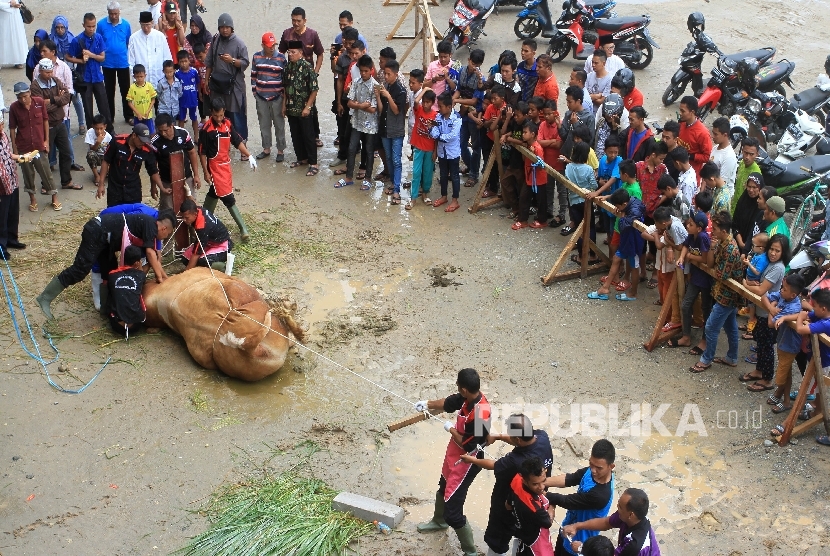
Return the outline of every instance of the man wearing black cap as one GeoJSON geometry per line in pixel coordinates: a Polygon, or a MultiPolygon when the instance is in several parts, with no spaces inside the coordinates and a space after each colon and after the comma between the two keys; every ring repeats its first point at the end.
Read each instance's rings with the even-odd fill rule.
{"type": "Polygon", "coordinates": [[[125,204],[142,202],[141,180],[139,171],[143,164],[151,180],[151,197],[158,200],[159,188],[169,194],[171,189],[166,189],[161,182],[155,154],[150,145],[152,137],[147,126],[143,124],[136,124],[131,134],[117,135],[109,145],[105,153],[99,174],[96,198],[102,198],[106,191],[108,207],[125,204]]]}
{"type": "Polygon", "coordinates": [[[173,59],[166,36],[154,27],[153,15],[148,11],[142,11],[139,17],[141,29],[131,35],[128,48],[128,61],[131,75],[135,65],[140,64],[144,66],[147,72],[146,79],[148,83],[155,85],[163,76],[163,65],[164,61],[173,59]]]}
{"type": "Polygon", "coordinates": [[[179,15],[177,3],[171,0],[168,0],[163,3],[163,15],[158,21],[156,29],[165,35],[171,54],[175,56],[186,43],[186,34],[185,27],[179,15]]]}
{"type": "MultiPolygon", "coordinates": [[[[236,132],[242,137],[243,141],[247,141],[248,131],[246,108],[246,91],[244,73],[249,64],[248,50],[246,45],[234,32],[234,24],[230,14],[224,13],[218,17],[218,34],[211,43],[206,60],[206,80],[209,86],[211,99],[220,98],[224,104],[225,114],[230,120],[236,132]]],[[[246,161],[249,155],[244,154],[241,160],[246,161]]]]}

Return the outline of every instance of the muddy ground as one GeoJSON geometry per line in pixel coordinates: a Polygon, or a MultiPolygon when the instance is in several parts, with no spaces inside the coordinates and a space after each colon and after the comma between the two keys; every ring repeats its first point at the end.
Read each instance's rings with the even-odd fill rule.
{"type": "MultiPolygon", "coordinates": [[[[828,552],[828,450],[812,442],[813,430],[785,449],[763,446],[769,429],[782,419],[771,415],[761,395],[748,393],[736,380],[737,370],[717,368],[698,376],[685,371],[695,358],[663,347],[649,354],[641,348],[657,317],[656,292],[642,288],[638,303],[589,302],[584,295],[596,287],[595,278],[542,287],[538,278],[550,268],[565,240],[554,231],[512,231],[503,208],[450,214],[420,205],[408,213],[379,193],[332,189],[333,118],[323,109],[323,171],[315,179],[268,161],[253,175],[243,163],[234,165],[239,200],[257,245],[239,250],[238,274],[268,294],[287,294],[299,303],[301,319],[310,327],[309,347],[407,399],[435,398],[452,392],[457,369],[470,366],[480,370],[489,399],[496,404],[559,404],[562,429],[568,430],[572,404],[618,404],[621,427],[629,422],[631,404],[671,404],[662,421],[674,434],[686,404],[697,404],[706,435],[662,436],[655,427],[648,436],[618,437],[617,494],[630,485],[642,486],[652,498],[651,518],[665,554],[822,554],[828,552]]],[[[147,554],[171,552],[207,526],[193,510],[223,481],[236,479],[270,457],[275,470],[290,465],[293,446],[309,439],[323,448],[308,470],[334,487],[402,504],[409,514],[393,537],[365,536],[357,547],[363,554],[454,555],[460,553],[454,534],[418,535],[414,524],[429,516],[447,437],[438,422],[422,423],[389,435],[385,424],[412,413],[405,402],[303,349],[283,370],[257,384],[244,384],[196,367],[179,338],[167,332],[117,342],[91,308],[87,282],[64,293],[54,305],[63,373],[48,367],[56,383],[73,389],[90,379],[108,357],[113,358],[95,382],[81,395],[64,395],[49,386],[41,369],[18,346],[8,316],[0,317],[0,414],[0,554],[147,554]]],[[[636,74],[652,116],[662,119],[674,113],[657,105],[688,36],[684,21],[691,10],[705,11],[708,31],[724,52],[770,44],[798,65],[794,79],[800,91],[812,85],[825,56],[826,2],[695,1],[618,5],[619,15],[652,14],[652,34],[661,46],[651,67],[636,74]]],[[[72,256],[83,220],[101,208],[86,177],[76,176],[87,188],[62,195],[65,211],[23,212],[23,240],[31,246],[11,262],[34,326],[44,322],[32,299],[72,256]]],[[[262,32],[288,27],[290,3],[278,0],[253,13],[241,2],[208,3],[211,30],[220,12],[228,10],[251,50],[262,32]]],[[[359,0],[348,3],[375,53],[402,8],[359,0]]],[[[565,437],[537,414],[534,422],[552,431],[555,474],[584,466],[593,434],[565,437]]],[[[515,7],[492,18],[482,43],[490,63],[503,48],[520,48],[512,33],[515,7]]],[[[467,507],[481,550],[492,476],[483,472],[472,487],[467,507]]],[[[335,11],[325,2],[305,2],[311,24],[328,44],[336,30],[335,11]]],[[[40,27],[66,6],[50,1],[34,6],[40,27]]],[[[7,100],[22,72],[6,68],[0,74],[7,100]]],[[[431,12],[442,31],[450,8],[446,0],[431,12]]],[[[333,95],[326,71],[319,106],[328,106],[333,95]]],[[[255,118],[251,112],[251,150],[259,152],[255,118]]],[[[122,14],[135,24],[139,7],[125,6],[122,14]]],[[[568,65],[554,67],[563,88],[568,65]]],[[[73,13],[104,7],[78,3],[73,13]]],[[[468,206],[474,191],[464,189],[461,204],[468,206]]],[[[750,342],[741,342],[741,358],[748,354],[750,342]]],[[[407,41],[392,43],[402,52],[407,41]]],[[[81,139],[74,140],[82,161],[81,139]]]]}

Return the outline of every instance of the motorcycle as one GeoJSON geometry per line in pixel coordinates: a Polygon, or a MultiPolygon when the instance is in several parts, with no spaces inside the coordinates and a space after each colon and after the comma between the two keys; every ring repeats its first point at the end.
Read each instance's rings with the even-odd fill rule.
{"type": "Polygon", "coordinates": [[[455,49],[462,46],[470,47],[477,42],[480,35],[485,34],[484,29],[487,19],[494,11],[496,4],[496,0],[456,0],[449,21],[449,27],[445,34],[444,40],[449,41],[455,49]]]}
{"type": "MultiPolygon", "coordinates": [[[[547,0],[529,0],[520,3],[526,7],[517,15],[517,20],[514,26],[514,32],[518,38],[523,40],[534,38],[538,35],[551,19],[550,9],[547,0]]],[[[618,13],[611,11],[616,5],[616,0],[583,0],[584,5],[594,18],[616,18],[618,13]]]]}
{"type": "Polygon", "coordinates": [[[830,78],[826,75],[819,75],[816,85],[814,87],[793,95],[793,100],[792,104],[816,119],[824,128],[827,124],[827,117],[830,112],[830,78]]]}
{"type": "Polygon", "coordinates": [[[822,220],[818,222],[814,222],[802,241],[797,253],[792,258],[788,266],[791,272],[796,272],[804,278],[806,284],[810,284],[818,277],[820,270],[826,262],[830,261],[830,241],[824,240],[820,240],[822,234],[826,226],[826,221],[822,220]]]}
{"type": "Polygon", "coordinates": [[[720,56],[716,67],[711,70],[711,78],[698,100],[698,118],[703,120],[716,109],[721,114],[731,116],[747,103],[750,97],[746,94],[747,90],[758,90],[762,92],[776,92],[786,98],[786,92],[781,84],[785,83],[792,89],[794,87],[790,78],[796,64],[785,59],[773,64],[753,69],[747,67],[752,60],[756,66],[760,66],[755,58],[746,58],[739,60],[726,56],[720,56]]]}
{"type": "Polygon", "coordinates": [[[748,57],[756,59],[761,66],[765,65],[772,59],[776,52],[775,47],[765,47],[760,49],[745,51],[729,55],[722,53],[712,39],[703,33],[696,35],[694,41],[690,42],[683,51],[678,61],[679,68],[672,77],[669,85],[663,94],[662,101],[665,106],[669,106],[681,98],[690,82],[692,86],[692,93],[697,96],[701,95],[704,89],[703,80],[703,75],[701,67],[703,59],[707,53],[716,54],[736,62],[748,57]]]}
{"type": "Polygon", "coordinates": [[[823,176],[830,173],[830,155],[815,155],[804,157],[796,161],[787,163],[775,160],[762,148],[756,161],[761,170],[765,185],[774,187],[777,191],[777,195],[784,198],[787,212],[794,212],[800,207],[806,197],[812,193],[818,179],[817,175],[823,176]]]}
{"type": "Polygon", "coordinates": [[[776,93],[765,93],[754,91],[744,107],[740,108],[738,113],[730,117],[730,133],[734,148],[745,138],[750,135],[757,138],[762,147],[766,149],[768,144],[776,143],[776,159],[782,162],[788,162],[805,156],[807,151],[817,145],[824,135],[824,127],[805,112],[795,108],[783,97],[776,93]]]}
{"type": "Polygon", "coordinates": [[[555,25],[554,33],[548,46],[547,52],[555,63],[561,61],[573,50],[574,58],[584,61],[600,44],[603,39],[611,37],[615,46],[615,53],[632,69],[643,69],[649,65],[653,58],[653,47],[660,48],[652,38],[648,29],[651,19],[648,15],[595,20],[577,0],[566,0],[561,14],[555,25]],[[593,45],[593,49],[585,49],[586,44],[593,45]]]}

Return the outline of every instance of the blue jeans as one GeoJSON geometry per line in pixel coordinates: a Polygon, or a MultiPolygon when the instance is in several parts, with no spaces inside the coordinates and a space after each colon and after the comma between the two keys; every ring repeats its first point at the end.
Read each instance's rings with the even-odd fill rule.
{"type": "Polygon", "coordinates": [[[700,359],[700,364],[709,365],[715,357],[717,346],[718,337],[721,329],[725,330],[728,341],[728,351],[725,359],[731,363],[738,363],[739,334],[736,316],[737,311],[736,307],[728,307],[716,302],[713,306],[705,325],[705,335],[707,346],[700,359]]]}
{"type": "Polygon", "coordinates": [[[226,112],[226,116],[229,118],[234,129],[243,139],[243,141],[247,141],[249,130],[248,131],[247,115],[244,107],[242,112],[226,112]]]}
{"type": "Polygon", "coordinates": [[[468,169],[470,178],[476,180],[478,179],[481,165],[481,156],[480,131],[476,124],[466,114],[462,118],[462,125],[460,130],[461,158],[468,169]],[[469,142],[472,146],[472,151],[468,147],[469,142]]]}
{"type": "Polygon", "coordinates": [[[381,141],[386,157],[386,161],[390,166],[390,168],[386,168],[386,172],[389,174],[393,181],[394,187],[394,192],[399,194],[400,190],[402,170],[402,150],[404,137],[397,137],[393,138],[381,137],[381,141]]]}
{"type": "Polygon", "coordinates": [[[441,196],[445,198],[448,194],[448,182],[452,181],[452,198],[458,200],[460,192],[460,177],[459,166],[460,158],[448,159],[438,157],[439,169],[439,181],[441,189],[441,196]]]}
{"type": "MultiPolygon", "coordinates": [[[[74,149],[72,145],[72,137],[70,129],[70,120],[65,118],[64,122],[69,138],[69,154],[73,165],[75,163],[74,154],[74,149]]],[[[57,165],[57,148],[55,143],[52,143],[50,147],[49,158],[49,162],[50,166],[57,165]]]]}

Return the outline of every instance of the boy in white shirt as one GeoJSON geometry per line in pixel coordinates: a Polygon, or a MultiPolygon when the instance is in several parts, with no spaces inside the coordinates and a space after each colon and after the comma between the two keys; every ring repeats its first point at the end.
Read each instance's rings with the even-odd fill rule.
{"type": "Polygon", "coordinates": [[[86,159],[91,168],[94,178],[96,184],[99,180],[99,171],[98,169],[101,165],[108,146],[113,137],[106,130],[106,119],[100,114],[96,114],[93,118],[93,126],[87,130],[84,141],[89,147],[86,157],[86,159]]]}
{"type": "Polygon", "coordinates": [[[678,146],[672,152],[675,166],[679,173],[677,184],[685,199],[693,200],[698,191],[698,183],[696,174],[690,163],[690,157],[688,151],[683,147],[678,146]]]}
{"type": "Polygon", "coordinates": [[[729,134],[730,128],[729,120],[724,117],[719,117],[713,123],[712,132],[714,147],[711,156],[711,161],[715,163],[720,169],[720,177],[725,181],[725,188],[730,192],[730,197],[734,196],[735,183],[738,166],[738,158],[735,154],[729,134]]]}

